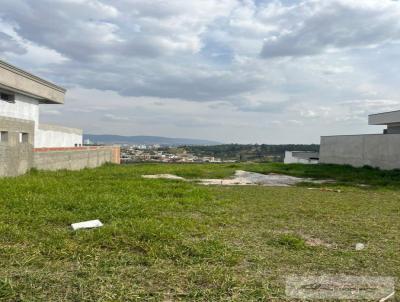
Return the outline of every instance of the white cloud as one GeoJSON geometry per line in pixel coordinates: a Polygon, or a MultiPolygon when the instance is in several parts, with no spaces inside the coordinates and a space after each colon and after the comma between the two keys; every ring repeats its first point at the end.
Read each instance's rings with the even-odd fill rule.
{"type": "Polygon", "coordinates": [[[108,121],[114,121],[112,122],[118,121],[116,122],[123,121],[129,121],[129,118],[121,116],[116,116],[118,115],[107,113],[109,114],[104,114],[103,119],[103,120],[108,121]]]}
{"type": "Polygon", "coordinates": [[[62,108],[55,106],[60,115],[49,114],[53,107],[44,116],[45,121],[80,127],[87,131],[100,133],[145,134],[194,137],[239,142],[318,142],[319,135],[341,130],[349,133],[368,130],[366,114],[400,107],[397,86],[400,77],[396,63],[400,58],[400,3],[387,0],[304,0],[300,1],[206,0],[155,0],[56,0],[16,0],[2,2],[0,14],[0,52],[4,59],[68,88],[66,103],[62,108]]]}
{"type": "MultiPolygon", "coordinates": [[[[351,48],[364,47],[375,47],[384,43],[400,41],[400,6],[398,2],[390,0],[319,0],[306,0],[287,8],[277,5],[272,6],[274,14],[267,13],[264,19],[266,23],[275,23],[278,14],[281,21],[280,29],[266,37],[261,54],[264,58],[292,56],[313,55],[328,51],[351,48]]],[[[271,11],[269,5],[265,11],[271,11]]]]}
{"type": "Polygon", "coordinates": [[[61,112],[59,110],[53,109],[49,109],[41,107],[40,114],[47,115],[61,115],[61,112]]]}
{"type": "Polygon", "coordinates": [[[9,53],[17,54],[20,55],[26,53],[26,49],[20,44],[11,36],[3,32],[0,32],[0,53],[4,54],[9,53]]]}

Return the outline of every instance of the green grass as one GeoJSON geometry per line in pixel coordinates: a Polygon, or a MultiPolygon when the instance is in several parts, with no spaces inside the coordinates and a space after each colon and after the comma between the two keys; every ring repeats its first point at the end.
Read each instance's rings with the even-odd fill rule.
{"type": "Polygon", "coordinates": [[[368,168],[357,169],[334,166],[313,166],[245,163],[216,165],[148,164],[117,166],[108,165],[97,169],[74,172],[34,172],[17,178],[0,179],[0,301],[220,301],[242,301],[285,300],[284,289],[285,276],[295,274],[344,274],[400,277],[400,258],[398,254],[400,243],[400,209],[400,172],[384,172],[368,168]],[[341,193],[308,189],[304,187],[275,188],[254,186],[246,187],[208,187],[186,182],[140,178],[144,174],[171,173],[190,178],[229,177],[237,169],[266,173],[273,172],[310,177],[335,179],[340,183],[332,185],[343,189],[341,193]],[[105,224],[103,228],[73,232],[69,227],[70,223],[98,218],[105,224]],[[357,242],[365,243],[367,248],[359,253],[353,248],[357,242]],[[306,244],[310,237],[327,244],[314,245],[306,244]],[[368,188],[357,187],[358,184],[369,184],[368,188]]]}

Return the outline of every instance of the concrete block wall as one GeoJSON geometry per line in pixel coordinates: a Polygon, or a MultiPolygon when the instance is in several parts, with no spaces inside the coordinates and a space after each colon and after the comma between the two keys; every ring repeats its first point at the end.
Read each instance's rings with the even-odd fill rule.
{"type": "Polygon", "coordinates": [[[400,169],[400,134],[373,134],[371,135],[359,135],[337,136],[331,136],[321,137],[320,154],[320,163],[343,164],[347,164],[356,167],[361,167],[366,165],[379,168],[386,170],[395,169],[400,169]]]}
{"type": "Polygon", "coordinates": [[[32,153],[34,138],[34,129],[35,125],[33,121],[26,120],[8,117],[0,117],[0,131],[7,133],[7,140],[0,141],[0,177],[5,176],[15,176],[23,174],[29,170],[32,166],[33,158],[33,153],[32,153]],[[20,141],[20,137],[21,133],[27,133],[27,141],[20,141]]]}
{"type": "Polygon", "coordinates": [[[33,167],[40,170],[51,170],[53,171],[62,169],[73,170],[78,170],[86,168],[92,168],[100,166],[106,163],[120,163],[119,158],[120,148],[112,146],[105,146],[103,147],[89,147],[67,148],[40,148],[34,149],[33,156],[33,167]]]}
{"type": "Polygon", "coordinates": [[[35,122],[31,120],[20,119],[11,117],[0,117],[0,132],[7,134],[2,137],[0,135],[0,177],[11,177],[24,174],[32,168],[36,168],[42,170],[56,170],[60,169],[77,170],[85,168],[92,168],[100,166],[107,162],[120,164],[120,148],[116,146],[86,147],[56,148],[42,148],[34,149],[35,131],[35,122]],[[24,133],[23,140],[21,134],[24,133]]]}

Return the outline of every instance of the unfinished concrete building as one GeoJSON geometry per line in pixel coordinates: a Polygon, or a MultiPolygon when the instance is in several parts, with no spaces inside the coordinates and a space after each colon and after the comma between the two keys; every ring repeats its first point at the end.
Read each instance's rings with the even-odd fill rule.
{"type": "Polygon", "coordinates": [[[325,136],[321,137],[320,154],[320,163],[344,164],[348,164],[356,167],[369,166],[375,167],[387,170],[394,169],[400,169],[400,111],[394,111],[369,115],[369,125],[386,125],[386,129],[380,134],[352,135],[330,136],[325,136]]]}
{"type": "Polygon", "coordinates": [[[284,163],[287,164],[297,163],[304,164],[318,164],[319,160],[319,154],[318,152],[306,151],[285,151],[284,163]]]}
{"type": "Polygon", "coordinates": [[[118,162],[119,158],[118,151],[111,148],[91,148],[82,147],[82,130],[54,125],[43,124],[39,123],[39,104],[63,104],[66,91],[65,89],[40,78],[0,60],[0,176],[16,176],[24,173],[33,167],[40,169],[77,169],[97,166],[108,161],[118,162]]]}

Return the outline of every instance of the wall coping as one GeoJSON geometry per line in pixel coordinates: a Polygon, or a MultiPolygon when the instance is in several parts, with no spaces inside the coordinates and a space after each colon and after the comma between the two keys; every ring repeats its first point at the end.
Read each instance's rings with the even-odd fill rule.
{"type": "Polygon", "coordinates": [[[0,115],[0,120],[7,121],[23,123],[28,123],[33,124],[36,123],[32,120],[17,118],[11,117],[0,115]]]}
{"type": "Polygon", "coordinates": [[[71,133],[81,135],[83,134],[83,129],[73,128],[58,125],[50,124],[44,124],[40,123],[38,127],[39,130],[48,131],[54,131],[58,132],[71,133]]]}
{"type": "Polygon", "coordinates": [[[323,137],[342,137],[359,136],[400,136],[400,134],[392,134],[394,133],[390,134],[389,133],[387,134],[360,134],[344,135],[334,135],[320,136],[323,137]]]}
{"type": "Polygon", "coordinates": [[[119,146],[83,146],[81,147],[54,147],[46,148],[48,147],[40,148],[33,148],[33,152],[55,152],[74,151],[88,151],[93,150],[119,148],[119,146]]]}

